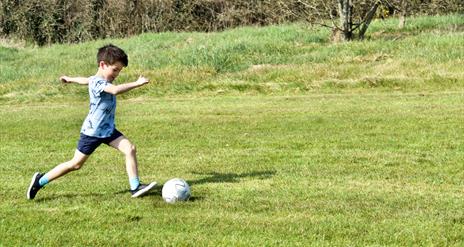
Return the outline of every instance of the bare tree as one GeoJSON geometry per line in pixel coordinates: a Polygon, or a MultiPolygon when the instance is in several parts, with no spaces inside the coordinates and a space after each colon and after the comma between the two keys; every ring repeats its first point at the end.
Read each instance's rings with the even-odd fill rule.
{"type": "Polygon", "coordinates": [[[399,23],[398,28],[402,29],[404,28],[406,23],[407,5],[407,0],[401,0],[401,5],[399,15],[399,23]]]}
{"type": "Polygon", "coordinates": [[[353,37],[353,28],[354,30],[353,21],[353,9],[352,0],[338,0],[338,13],[340,17],[340,25],[339,25],[334,26],[334,28],[340,30],[338,31],[342,31],[343,36],[343,40],[351,40],[353,37]]]}
{"type": "Polygon", "coordinates": [[[321,1],[297,0],[297,2],[304,6],[306,12],[309,17],[307,20],[311,23],[327,27],[332,29],[332,35],[331,39],[334,41],[349,41],[355,39],[364,39],[369,26],[374,18],[376,17],[377,10],[383,5],[389,9],[398,9],[388,0],[360,0],[356,1],[352,0],[335,0],[321,1]],[[327,19],[331,20],[330,23],[323,22],[327,19]]]}
{"type": "Polygon", "coordinates": [[[340,19],[338,26],[334,21],[335,25],[331,28],[336,32],[342,32],[342,40],[347,41],[355,39],[364,39],[367,30],[372,21],[376,15],[376,13],[380,6],[384,5],[387,9],[398,10],[390,1],[386,0],[365,1],[363,6],[357,6],[358,10],[357,14],[354,13],[355,7],[352,0],[338,0],[338,11],[340,19]],[[352,20],[356,19],[356,21],[352,20]]]}

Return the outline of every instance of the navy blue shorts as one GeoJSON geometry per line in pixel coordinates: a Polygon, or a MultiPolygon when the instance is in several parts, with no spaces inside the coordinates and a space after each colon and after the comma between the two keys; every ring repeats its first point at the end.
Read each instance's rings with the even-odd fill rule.
{"type": "Polygon", "coordinates": [[[77,149],[82,153],[86,155],[88,155],[92,154],[95,150],[97,148],[103,143],[109,145],[109,143],[113,141],[123,135],[123,134],[116,129],[115,129],[111,136],[105,138],[101,138],[89,136],[86,135],[81,133],[80,136],[77,149]]]}

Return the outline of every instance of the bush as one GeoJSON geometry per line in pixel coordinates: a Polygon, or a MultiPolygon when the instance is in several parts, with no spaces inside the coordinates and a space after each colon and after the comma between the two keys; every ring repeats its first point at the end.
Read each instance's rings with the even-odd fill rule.
{"type": "MultiPolygon", "coordinates": [[[[170,0],[84,0],[77,1],[69,0],[1,0],[0,5],[0,35],[20,39],[42,45],[54,43],[75,43],[88,40],[111,37],[124,37],[145,32],[188,31],[198,31],[211,32],[244,25],[266,25],[287,22],[328,18],[329,14],[327,10],[334,9],[336,5],[335,1],[317,0],[170,0]]],[[[453,12],[462,12],[464,8],[462,0],[420,0],[408,2],[407,8],[410,14],[418,13],[423,14],[437,14],[453,12]]],[[[357,8],[369,8],[368,0],[357,3],[357,8]]],[[[399,6],[402,0],[391,0],[394,4],[399,6]]]]}

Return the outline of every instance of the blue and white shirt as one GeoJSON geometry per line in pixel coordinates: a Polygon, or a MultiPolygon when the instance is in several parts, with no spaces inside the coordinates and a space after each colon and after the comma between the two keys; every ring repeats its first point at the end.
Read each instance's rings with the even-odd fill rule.
{"type": "Polygon", "coordinates": [[[81,133],[89,136],[101,138],[105,138],[110,136],[113,132],[115,128],[115,120],[116,100],[116,96],[104,91],[105,86],[113,85],[110,82],[100,77],[93,76],[89,78],[89,82],[88,87],[90,99],[90,109],[88,114],[83,124],[81,129],[81,133]]]}

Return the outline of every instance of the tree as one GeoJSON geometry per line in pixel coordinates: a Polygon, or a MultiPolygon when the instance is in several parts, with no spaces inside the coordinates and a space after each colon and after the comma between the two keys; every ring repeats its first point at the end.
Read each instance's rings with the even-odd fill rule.
{"type": "Polygon", "coordinates": [[[396,10],[397,8],[388,0],[361,0],[357,1],[351,0],[335,0],[321,1],[297,0],[305,9],[305,11],[308,17],[307,20],[311,23],[327,27],[332,29],[332,35],[331,39],[334,41],[349,41],[355,39],[364,39],[366,33],[371,22],[376,16],[377,11],[381,6],[385,6],[388,9],[396,10]],[[330,24],[328,24],[322,20],[330,19],[330,24]]]}
{"type": "Polygon", "coordinates": [[[332,28],[333,32],[339,32],[343,35],[340,36],[342,41],[347,41],[355,39],[364,39],[367,30],[371,22],[374,18],[379,7],[383,5],[388,9],[392,10],[396,10],[397,8],[387,0],[366,1],[357,6],[358,13],[355,16],[355,6],[352,0],[337,0],[338,10],[339,22],[338,26],[333,20],[333,24],[332,28]]]}

